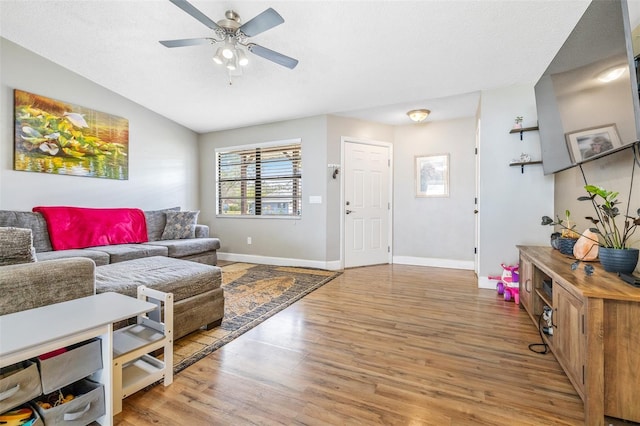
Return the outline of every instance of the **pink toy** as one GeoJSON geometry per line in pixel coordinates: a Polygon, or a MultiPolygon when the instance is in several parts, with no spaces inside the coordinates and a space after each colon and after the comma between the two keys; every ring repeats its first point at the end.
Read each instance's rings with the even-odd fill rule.
{"type": "Polygon", "coordinates": [[[509,266],[501,263],[503,270],[501,277],[488,277],[491,279],[498,279],[499,281],[496,286],[496,288],[498,295],[503,295],[505,301],[514,300],[515,304],[519,304],[519,275],[518,271],[519,265],[509,266]]]}

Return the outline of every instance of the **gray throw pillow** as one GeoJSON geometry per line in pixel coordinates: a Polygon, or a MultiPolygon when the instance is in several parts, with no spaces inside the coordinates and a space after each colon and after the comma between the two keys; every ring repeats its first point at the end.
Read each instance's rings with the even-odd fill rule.
{"type": "Polygon", "coordinates": [[[34,262],[36,261],[35,249],[33,245],[32,229],[9,227],[0,227],[0,266],[34,262]]]}
{"type": "Polygon", "coordinates": [[[195,238],[195,230],[199,211],[190,212],[186,211],[180,212],[166,211],[166,224],[161,239],[165,240],[182,239],[195,238]]]}
{"type": "Polygon", "coordinates": [[[148,240],[151,241],[156,241],[162,239],[162,234],[166,225],[166,212],[171,211],[180,211],[180,207],[171,207],[173,208],[161,209],[163,210],[146,211],[144,212],[146,221],[148,240]]]}

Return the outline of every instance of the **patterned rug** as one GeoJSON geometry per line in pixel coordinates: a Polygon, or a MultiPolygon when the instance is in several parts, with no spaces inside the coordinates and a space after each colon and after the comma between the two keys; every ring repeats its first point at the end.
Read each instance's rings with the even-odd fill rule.
{"type": "Polygon", "coordinates": [[[209,331],[201,330],[190,334],[174,342],[174,373],[178,372],[206,356],[257,325],[338,276],[340,272],[304,268],[271,266],[242,263],[233,263],[222,267],[222,285],[225,295],[225,315],[221,326],[209,331]]]}

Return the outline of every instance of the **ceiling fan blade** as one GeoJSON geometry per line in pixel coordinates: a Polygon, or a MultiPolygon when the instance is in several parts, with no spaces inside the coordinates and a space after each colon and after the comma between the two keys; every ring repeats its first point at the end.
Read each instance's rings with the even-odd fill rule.
{"type": "Polygon", "coordinates": [[[185,0],[169,0],[174,4],[193,17],[211,29],[216,30],[222,30],[222,28],[215,22],[205,15],[191,4],[185,0]]]}
{"type": "Polygon", "coordinates": [[[194,38],[192,39],[186,39],[170,40],[158,41],[163,45],[169,48],[190,46],[206,44],[212,43],[216,41],[211,38],[194,38]]]}
{"type": "Polygon", "coordinates": [[[288,68],[293,69],[297,66],[298,60],[287,56],[269,49],[253,43],[249,43],[247,47],[249,51],[259,56],[283,66],[288,68]]]}
{"type": "Polygon", "coordinates": [[[283,23],[284,23],[284,19],[273,8],[269,8],[253,18],[239,27],[239,31],[248,37],[252,37],[283,23]]]}

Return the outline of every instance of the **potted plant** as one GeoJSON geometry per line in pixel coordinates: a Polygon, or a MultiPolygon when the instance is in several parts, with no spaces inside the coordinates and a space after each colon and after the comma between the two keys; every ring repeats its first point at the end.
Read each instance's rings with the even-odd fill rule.
{"type": "Polygon", "coordinates": [[[555,222],[549,216],[543,216],[542,221],[542,225],[556,225],[561,227],[562,229],[559,235],[556,233],[552,234],[552,246],[558,249],[562,254],[569,255],[573,255],[573,248],[580,235],[574,230],[576,226],[575,222],[571,221],[570,216],[571,214],[569,210],[565,210],[565,216],[566,222],[557,215],[555,222]]]}
{"type": "Polygon", "coordinates": [[[521,129],[522,127],[523,118],[522,116],[518,116],[515,118],[515,122],[513,126],[513,129],[521,129]]]}
{"type": "MultiPolygon", "coordinates": [[[[598,238],[600,262],[607,272],[623,272],[628,273],[633,272],[637,264],[640,250],[631,246],[633,242],[631,238],[640,224],[640,209],[636,211],[637,217],[629,216],[628,211],[622,216],[617,205],[621,203],[617,200],[618,192],[609,191],[595,185],[586,185],[585,189],[589,195],[579,197],[578,201],[591,201],[596,213],[595,217],[590,216],[586,217],[595,227],[589,228],[598,238]],[[620,218],[624,218],[620,224],[620,218]]],[[[566,211],[567,225],[558,217],[556,221],[547,216],[543,216],[542,225],[558,225],[564,230],[573,231],[574,225],[572,226],[566,211]]]]}
{"type": "Polygon", "coordinates": [[[591,201],[593,205],[596,215],[595,217],[586,217],[595,227],[589,229],[599,235],[600,244],[599,255],[601,263],[606,271],[632,273],[637,264],[640,250],[630,246],[633,242],[631,238],[640,224],[640,207],[636,212],[636,217],[629,216],[629,205],[624,215],[619,210],[617,205],[621,203],[617,200],[618,192],[609,191],[603,188],[592,185],[586,185],[585,189],[589,195],[577,198],[581,201],[591,201]]]}

